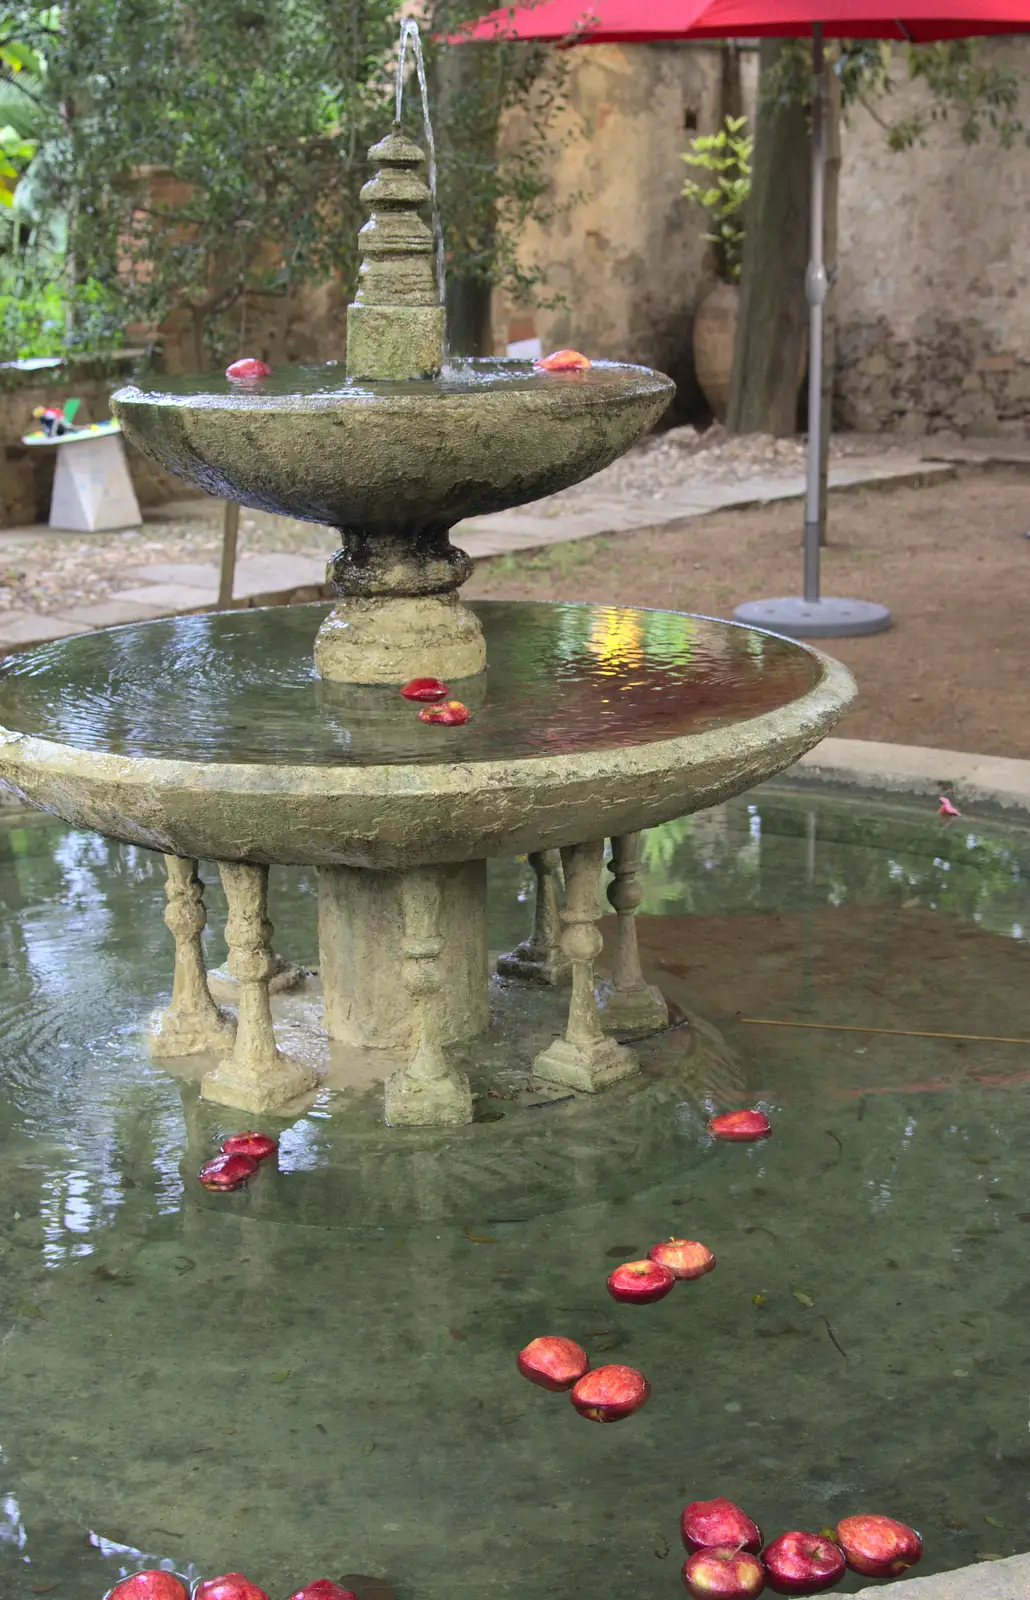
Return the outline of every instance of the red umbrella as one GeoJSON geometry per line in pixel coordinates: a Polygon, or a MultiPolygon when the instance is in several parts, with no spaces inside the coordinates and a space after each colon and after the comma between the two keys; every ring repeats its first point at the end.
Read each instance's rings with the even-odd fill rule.
{"type": "Polygon", "coordinates": [[[879,632],[891,625],[888,609],[870,602],[820,596],[821,457],[824,304],[830,286],[823,255],[823,237],[827,146],[825,37],[867,37],[918,43],[936,40],[1030,31],[1030,0],[901,0],[901,8],[887,0],[545,0],[492,12],[461,36],[478,40],[504,37],[577,43],[652,42],[672,39],[811,35],[813,52],[811,240],[806,290],[810,311],[808,378],[808,411],[803,596],[751,602],[736,608],[735,618],[795,637],[835,637],[879,632]]]}

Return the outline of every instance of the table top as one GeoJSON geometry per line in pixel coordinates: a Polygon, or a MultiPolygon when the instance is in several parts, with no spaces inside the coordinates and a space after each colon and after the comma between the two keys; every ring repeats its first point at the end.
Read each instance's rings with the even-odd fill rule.
{"type": "Polygon", "coordinates": [[[98,424],[94,424],[81,428],[75,428],[61,435],[47,435],[41,429],[22,436],[22,443],[27,446],[56,446],[79,443],[115,434],[121,433],[120,425],[114,420],[98,424]]]}

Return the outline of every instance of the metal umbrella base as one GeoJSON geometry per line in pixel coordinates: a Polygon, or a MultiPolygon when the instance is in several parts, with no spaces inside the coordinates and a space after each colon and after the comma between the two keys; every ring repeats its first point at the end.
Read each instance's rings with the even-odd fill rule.
{"type": "Polygon", "coordinates": [[[859,600],[826,597],[810,601],[796,596],[748,602],[737,607],[734,612],[735,621],[797,639],[846,637],[876,634],[890,628],[892,621],[890,610],[880,604],[859,600]]]}

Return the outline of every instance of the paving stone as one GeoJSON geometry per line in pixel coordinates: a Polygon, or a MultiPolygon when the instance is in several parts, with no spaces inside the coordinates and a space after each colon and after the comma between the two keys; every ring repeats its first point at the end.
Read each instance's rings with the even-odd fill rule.
{"type": "Polygon", "coordinates": [[[207,588],[218,583],[220,571],[215,564],[187,563],[158,563],[126,567],[123,575],[130,580],[136,580],[140,583],[163,583],[184,584],[190,587],[207,588]]]}
{"type": "Polygon", "coordinates": [[[70,608],[62,614],[66,621],[78,623],[82,630],[106,627],[151,619],[168,614],[166,609],[159,605],[117,600],[111,600],[95,604],[70,608]]]}
{"type": "Polygon", "coordinates": [[[328,551],[325,560],[301,556],[267,554],[243,559],[237,565],[233,590],[234,598],[243,598],[259,594],[282,592],[314,585],[321,586],[325,583],[326,564],[332,552],[328,551]]]}
{"type": "Polygon", "coordinates": [[[133,589],[122,590],[110,596],[110,602],[142,603],[149,606],[158,607],[166,614],[209,607],[215,604],[217,597],[217,583],[203,588],[168,582],[143,585],[133,589]]]}
{"type": "Polygon", "coordinates": [[[62,615],[41,615],[29,612],[13,611],[0,612],[0,649],[10,646],[27,646],[69,636],[84,631],[81,625],[62,615]]]}

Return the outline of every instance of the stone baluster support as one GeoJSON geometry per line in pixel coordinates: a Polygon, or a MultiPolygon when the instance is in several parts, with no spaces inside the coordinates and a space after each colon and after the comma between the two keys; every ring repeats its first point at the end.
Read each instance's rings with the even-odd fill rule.
{"type": "Polygon", "coordinates": [[[201,1093],[205,1099],[244,1110],[261,1113],[283,1107],[318,1085],[316,1072],[282,1054],[276,1046],[268,987],[277,963],[271,947],[272,927],[267,918],[268,866],[243,863],[219,863],[228,906],[226,936],[229,949],[228,967],[238,986],[238,1019],[234,1052],[202,1080],[201,1093]]]}
{"type": "Polygon", "coordinates": [[[403,923],[401,976],[413,1014],[414,1055],[409,1064],[387,1079],[385,1094],[386,1121],[392,1126],[460,1125],[471,1122],[473,1113],[471,1091],[467,1076],[449,1067],[432,1017],[443,982],[440,958],[445,946],[440,931],[442,886],[439,874],[430,868],[405,872],[401,886],[403,923]]]}
{"type": "Polygon", "coordinates": [[[601,913],[598,891],[604,840],[596,840],[563,849],[561,855],[566,887],[566,904],[560,915],[563,927],[562,948],[572,967],[572,990],[565,1034],[535,1058],[533,1071],[540,1078],[586,1092],[595,1092],[634,1074],[639,1069],[632,1051],[603,1035],[595,994],[594,963],[604,944],[597,925],[601,913]]]}
{"type": "Polygon", "coordinates": [[[163,917],[175,940],[175,960],[172,998],[169,1007],[152,1020],[150,1036],[150,1052],[157,1057],[189,1056],[210,1051],[221,1051],[233,1044],[236,1028],[233,1017],[217,1005],[209,989],[201,938],[207,921],[203,885],[196,860],[165,856],[167,903],[163,917]]]}
{"type": "Polygon", "coordinates": [[[498,958],[496,969],[499,975],[554,987],[567,980],[572,968],[561,946],[561,925],[558,896],[558,886],[561,873],[561,853],[555,849],[530,854],[528,858],[536,879],[533,933],[511,952],[498,958]]]}
{"type": "Polygon", "coordinates": [[[612,838],[612,853],[608,868],[612,877],[607,889],[607,897],[617,917],[612,981],[602,986],[600,996],[602,1026],[607,1030],[635,1029],[648,1030],[667,1026],[669,1019],[668,1006],[658,988],[645,982],[640,962],[635,917],[643,896],[639,883],[639,832],[612,838]]]}

